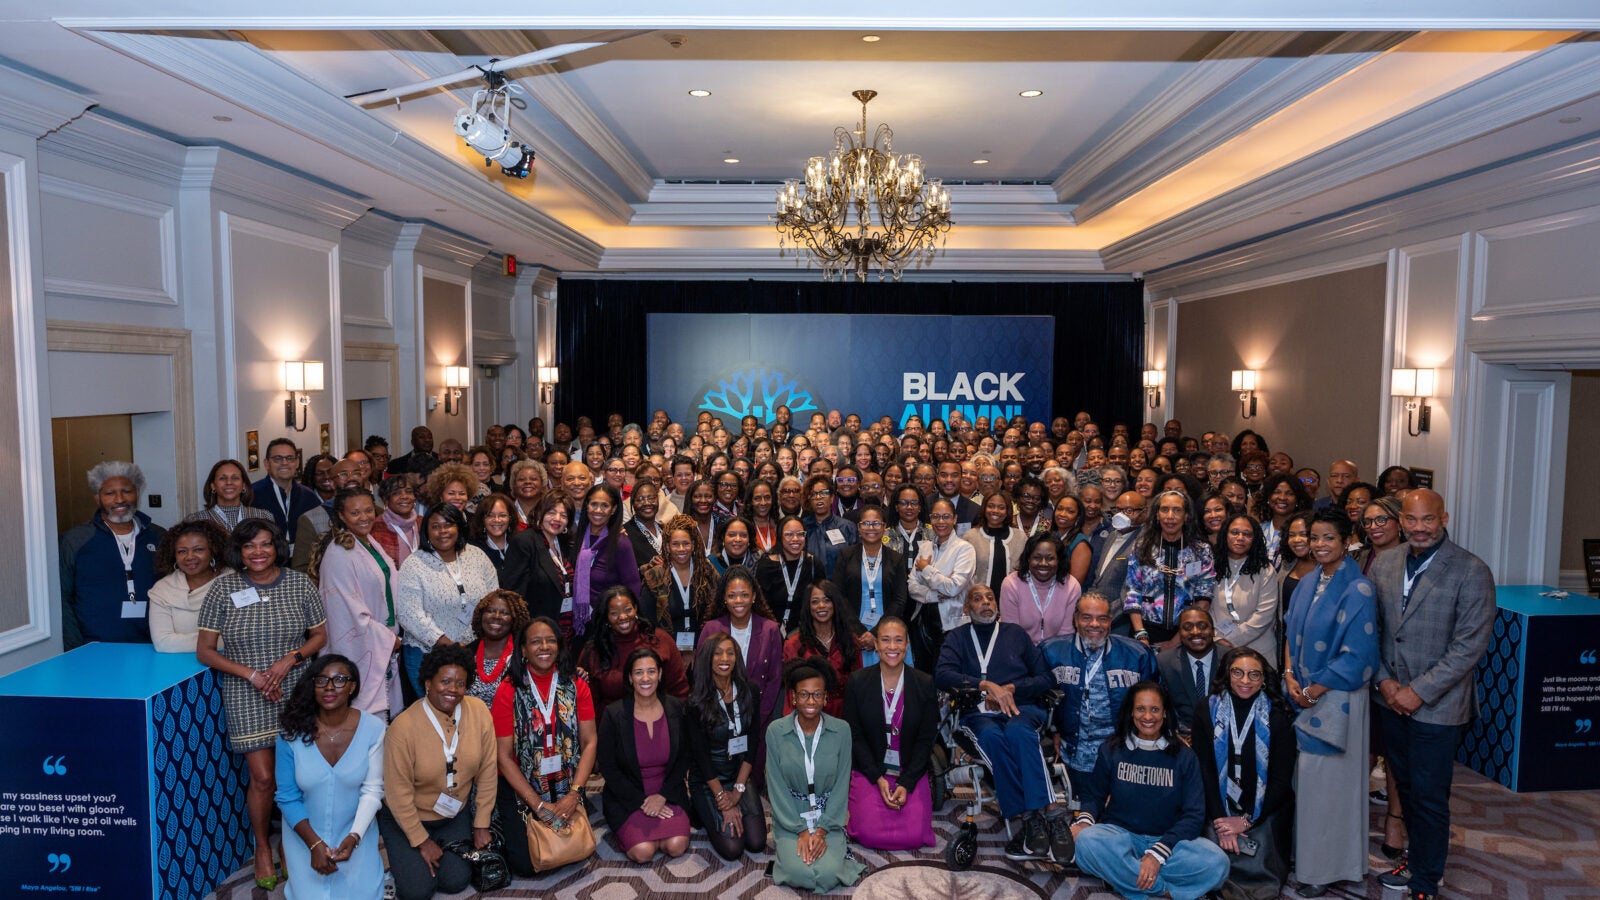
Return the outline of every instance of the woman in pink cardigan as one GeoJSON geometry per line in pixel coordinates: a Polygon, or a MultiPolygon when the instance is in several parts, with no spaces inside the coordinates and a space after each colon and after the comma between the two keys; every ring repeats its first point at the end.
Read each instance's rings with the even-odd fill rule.
{"type": "Polygon", "coordinates": [[[1082,588],[1068,570],[1061,541],[1052,532],[1042,532],[1029,538],[1024,546],[1020,565],[1003,580],[999,601],[1001,620],[1024,628],[1036,646],[1051,637],[1072,634],[1075,610],[1082,588]]]}
{"type": "Polygon", "coordinates": [[[328,651],[349,658],[359,669],[360,692],[352,701],[352,706],[388,721],[390,713],[404,709],[398,673],[399,636],[394,611],[392,580],[399,568],[371,535],[377,516],[371,493],[350,487],[336,494],[330,530],[321,541],[310,571],[317,581],[328,621],[328,651]]]}

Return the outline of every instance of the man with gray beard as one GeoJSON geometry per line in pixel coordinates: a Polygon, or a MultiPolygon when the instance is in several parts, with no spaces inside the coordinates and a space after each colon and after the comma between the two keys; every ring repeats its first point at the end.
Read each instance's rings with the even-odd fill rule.
{"type": "Polygon", "coordinates": [[[1066,697],[1056,710],[1062,761],[1066,763],[1075,796],[1086,791],[1101,744],[1114,733],[1117,713],[1128,690],[1139,682],[1156,678],[1156,659],[1149,648],[1133,639],[1110,633],[1112,618],[1110,600],[1103,594],[1093,590],[1080,596],[1074,616],[1075,634],[1047,639],[1039,648],[1066,697]]]}
{"type": "Polygon", "coordinates": [[[62,616],[65,651],[93,641],[137,643],[149,643],[148,592],[155,581],[153,557],[165,531],[137,508],[146,483],[140,467],[129,462],[105,461],[88,470],[88,484],[98,507],[90,521],[70,529],[61,537],[59,557],[63,607],[62,616]]]}

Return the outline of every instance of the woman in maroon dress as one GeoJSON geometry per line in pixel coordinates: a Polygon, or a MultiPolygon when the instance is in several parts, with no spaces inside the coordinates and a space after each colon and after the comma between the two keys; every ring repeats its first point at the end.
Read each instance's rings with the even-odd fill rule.
{"type": "Polygon", "coordinates": [[[675,858],[688,851],[690,835],[686,778],[689,756],[683,735],[683,706],[676,698],[661,696],[662,657],[650,647],[639,647],[629,654],[625,666],[631,694],[605,711],[600,728],[599,770],[605,779],[602,814],[631,861],[648,864],[658,851],[675,858]]]}
{"type": "Polygon", "coordinates": [[[627,697],[631,693],[626,665],[633,652],[642,647],[652,649],[666,661],[661,666],[659,685],[661,693],[680,700],[688,696],[688,681],[684,665],[670,634],[657,628],[639,614],[637,599],[626,586],[618,585],[608,590],[595,610],[588,627],[589,639],[578,657],[578,667],[586,672],[593,691],[597,714],[601,714],[611,705],[627,697]]]}

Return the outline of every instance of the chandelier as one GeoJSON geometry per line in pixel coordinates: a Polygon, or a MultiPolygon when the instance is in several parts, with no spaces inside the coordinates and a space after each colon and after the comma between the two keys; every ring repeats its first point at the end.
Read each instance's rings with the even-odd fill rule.
{"type": "Polygon", "coordinates": [[[857,282],[866,282],[869,270],[877,270],[880,281],[891,276],[898,281],[907,265],[926,265],[941,248],[935,241],[951,229],[949,192],[939,179],[926,179],[920,155],[896,155],[892,147],[893,131],[881,123],[867,144],[867,104],[878,92],[859,89],[852,94],[862,104],[861,125],[854,132],[841,125],[835,129],[835,147],[828,157],[814,156],[808,160],[803,179],[788,179],[778,191],[773,221],[780,236],[780,255],[792,243],[801,258],[821,266],[828,282],[852,272],[857,282]]]}

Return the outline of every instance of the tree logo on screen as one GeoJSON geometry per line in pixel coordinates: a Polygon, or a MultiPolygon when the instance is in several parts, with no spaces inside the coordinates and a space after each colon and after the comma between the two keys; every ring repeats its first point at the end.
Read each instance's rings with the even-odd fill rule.
{"type": "Polygon", "coordinates": [[[751,415],[764,422],[772,419],[774,410],[779,406],[787,406],[793,415],[819,409],[809,391],[801,389],[797,380],[780,371],[763,368],[754,368],[732,373],[721,378],[716,387],[705,391],[695,411],[705,411],[738,419],[751,415]]]}

